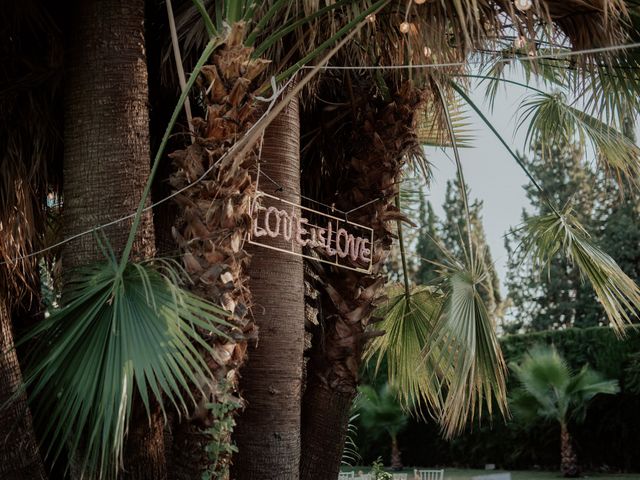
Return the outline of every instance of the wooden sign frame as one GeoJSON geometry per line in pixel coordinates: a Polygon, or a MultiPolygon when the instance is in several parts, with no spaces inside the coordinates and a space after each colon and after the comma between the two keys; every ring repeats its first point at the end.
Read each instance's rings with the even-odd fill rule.
{"type": "Polygon", "coordinates": [[[367,274],[371,273],[373,262],[372,258],[373,254],[374,233],[372,228],[329,214],[291,202],[265,192],[257,191],[254,197],[251,208],[251,217],[252,225],[247,237],[247,243],[268,249],[317,261],[354,271],[367,274]],[[334,250],[333,259],[324,258],[320,255],[312,256],[295,251],[297,245],[301,247],[307,244],[311,244],[313,248],[323,248],[327,254],[334,250]],[[264,237],[268,238],[277,236],[284,239],[292,245],[290,250],[265,243],[260,239],[264,237]],[[311,224],[304,216],[304,212],[312,213],[315,218],[327,219],[327,227],[311,224]],[[289,223],[288,240],[280,233],[280,218],[285,218],[289,223]],[[265,197],[282,204],[282,209],[274,206],[266,207],[260,205],[260,200],[265,197]],[[269,218],[270,214],[274,214],[277,222],[275,232],[271,228],[269,218]],[[259,226],[260,212],[264,212],[263,219],[264,228],[259,226]],[[356,262],[366,263],[367,268],[355,266],[356,262]],[[350,232],[358,230],[367,236],[356,235],[350,232]],[[297,223],[297,232],[292,224],[294,218],[297,223]],[[343,238],[342,247],[338,241],[343,238]],[[302,239],[302,235],[311,237],[302,239]]]}

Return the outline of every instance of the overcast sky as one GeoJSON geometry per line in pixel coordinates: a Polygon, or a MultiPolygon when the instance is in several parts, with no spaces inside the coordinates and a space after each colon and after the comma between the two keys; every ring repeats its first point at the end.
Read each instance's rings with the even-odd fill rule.
{"type": "MultiPolygon", "coordinates": [[[[523,187],[527,182],[527,178],[518,165],[495,136],[475,113],[469,108],[470,123],[473,136],[472,148],[460,149],[461,160],[466,181],[470,187],[469,199],[476,198],[484,202],[483,214],[485,231],[501,282],[502,293],[507,294],[504,285],[507,255],[504,246],[504,236],[511,226],[519,225],[522,209],[529,206],[523,187]]],[[[503,137],[511,144],[512,148],[520,152],[524,150],[524,132],[515,134],[517,108],[525,92],[522,88],[511,85],[501,90],[496,99],[492,114],[484,101],[484,84],[472,91],[472,100],[480,106],[503,137]]],[[[433,182],[427,196],[431,201],[438,216],[443,217],[442,204],[444,200],[447,180],[455,178],[456,171],[452,152],[448,152],[451,160],[440,149],[427,148],[428,157],[434,166],[433,175],[433,182]]]]}

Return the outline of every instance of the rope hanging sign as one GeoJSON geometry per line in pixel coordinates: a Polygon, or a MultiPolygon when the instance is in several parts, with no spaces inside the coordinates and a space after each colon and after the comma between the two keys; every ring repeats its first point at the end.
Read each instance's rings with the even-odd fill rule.
{"type": "Polygon", "coordinates": [[[248,243],[261,247],[334,265],[338,267],[370,274],[372,266],[373,229],[359,224],[294,203],[258,190],[251,209],[252,227],[248,237],[248,243]],[[317,256],[308,255],[304,253],[303,247],[311,247],[317,256]]]}

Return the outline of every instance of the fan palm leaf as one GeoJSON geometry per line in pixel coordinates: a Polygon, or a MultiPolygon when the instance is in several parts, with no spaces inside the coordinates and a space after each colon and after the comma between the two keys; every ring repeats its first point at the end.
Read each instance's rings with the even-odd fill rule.
{"type": "Polygon", "coordinates": [[[568,104],[565,94],[558,92],[553,94],[541,93],[529,97],[522,102],[519,122],[519,126],[527,125],[526,141],[532,144],[538,142],[545,147],[564,140],[571,140],[575,137],[579,138],[581,142],[590,141],[598,154],[598,158],[605,170],[618,179],[627,179],[635,185],[640,177],[640,150],[631,140],[618,130],[601,120],[575,107],[568,104]]]}
{"type": "Polygon", "coordinates": [[[67,445],[72,456],[79,455],[85,472],[100,478],[113,478],[121,461],[134,397],[139,395],[149,416],[153,403],[158,404],[165,414],[170,407],[186,412],[188,403],[195,403],[188,386],[195,385],[202,390],[211,375],[205,361],[193,343],[211,351],[201,335],[225,336],[220,327],[231,327],[225,320],[227,312],[183,289],[179,284],[180,273],[175,264],[164,261],[149,263],[129,263],[121,274],[116,260],[112,257],[103,263],[78,269],[67,285],[65,306],[55,311],[24,338],[21,342],[34,341],[35,346],[29,357],[25,383],[29,385],[37,423],[41,425],[49,445],[48,452],[55,460],[67,445]]]}
{"type": "Polygon", "coordinates": [[[620,391],[616,380],[606,380],[598,373],[585,366],[578,374],[573,375],[567,364],[554,347],[544,347],[538,346],[527,352],[519,364],[513,364],[511,367],[522,386],[513,392],[510,403],[517,417],[528,423],[532,423],[538,418],[556,421],[560,424],[561,470],[565,477],[576,477],[579,470],[569,431],[569,419],[572,417],[579,421],[584,420],[588,403],[596,394],[614,394],[620,391]]]}
{"type": "Polygon", "coordinates": [[[400,285],[388,289],[389,300],[374,314],[383,319],[375,324],[371,328],[385,333],[373,339],[365,352],[364,361],[374,360],[377,373],[386,358],[388,382],[397,393],[399,403],[405,407],[419,410],[426,406],[435,412],[440,410],[443,403],[443,393],[439,376],[431,374],[435,371],[441,373],[444,369],[437,364],[437,355],[433,355],[425,362],[423,356],[424,347],[432,340],[433,331],[444,306],[444,294],[433,287],[416,287],[412,292],[406,292],[400,285]]]}
{"type": "Polygon", "coordinates": [[[510,402],[515,415],[522,420],[531,421],[539,417],[565,423],[572,417],[583,421],[588,402],[598,394],[615,394],[620,390],[617,381],[604,379],[602,375],[586,366],[574,375],[564,359],[554,347],[537,346],[525,354],[521,361],[510,366],[521,385],[515,390],[510,402]]]}
{"type": "Polygon", "coordinates": [[[447,265],[443,265],[442,276],[442,287],[446,294],[445,308],[437,323],[430,342],[424,348],[425,359],[446,365],[443,374],[447,391],[441,417],[445,434],[450,437],[462,430],[468,421],[473,419],[477,413],[481,415],[483,401],[491,416],[495,404],[502,415],[507,415],[505,378],[506,369],[494,325],[480,294],[486,272],[483,259],[483,252],[477,252],[473,259],[469,258],[463,263],[452,261],[447,265]]]}
{"type": "Polygon", "coordinates": [[[594,244],[589,235],[572,213],[572,207],[568,206],[562,211],[529,218],[523,227],[527,233],[522,246],[540,269],[544,268],[558,252],[562,252],[576,265],[581,273],[591,284],[611,324],[620,335],[624,334],[624,326],[631,321],[640,309],[640,288],[623,272],[614,259],[594,244]]]}

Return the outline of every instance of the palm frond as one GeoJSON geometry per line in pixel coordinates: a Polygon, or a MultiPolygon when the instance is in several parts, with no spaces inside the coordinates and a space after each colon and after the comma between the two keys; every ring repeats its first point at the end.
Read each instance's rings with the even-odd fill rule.
{"type": "Polygon", "coordinates": [[[552,258],[561,251],[577,266],[583,277],[589,280],[611,324],[620,335],[624,335],[624,327],[640,311],[640,288],[623,272],[614,259],[593,243],[588,234],[572,213],[571,207],[567,206],[563,212],[553,212],[546,215],[532,217],[523,225],[526,232],[523,248],[532,258],[535,265],[542,269],[549,264],[552,258]]]}
{"type": "Polygon", "coordinates": [[[202,390],[212,375],[201,353],[212,351],[199,332],[225,337],[220,328],[229,325],[224,319],[227,312],[181,288],[178,283],[177,264],[160,261],[153,263],[129,263],[121,275],[116,260],[111,257],[104,263],[91,265],[78,270],[67,285],[64,307],[54,312],[20,342],[34,341],[36,345],[28,360],[26,384],[31,386],[31,399],[35,404],[36,421],[41,425],[49,446],[47,454],[57,459],[64,447],[68,447],[71,456],[81,460],[83,471],[97,478],[114,478],[122,460],[123,449],[130,417],[133,397],[139,395],[149,416],[153,404],[158,404],[165,414],[170,405],[179,410],[185,411],[188,403],[195,403],[190,392],[191,385],[202,390]]]}
{"type": "Polygon", "coordinates": [[[470,128],[472,124],[467,113],[460,99],[451,95],[448,107],[453,129],[453,134],[455,137],[455,143],[451,139],[451,134],[447,125],[447,122],[443,115],[440,102],[437,101],[427,102],[418,116],[418,124],[416,128],[416,134],[420,143],[427,146],[444,147],[451,147],[454,143],[460,148],[470,148],[474,139],[473,130],[470,128]]]}
{"type": "Polygon", "coordinates": [[[583,78],[574,79],[573,91],[578,101],[582,103],[585,111],[607,123],[620,125],[623,119],[629,117],[635,117],[640,107],[640,57],[636,51],[631,51],[625,55],[614,59],[606,65],[599,65],[586,72],[583,78]]]}
{"type": "MultiPolygon", "coordinates": [[[[529,60],[526,52],[522,55],[514,55],[513,47],[510,46],[499,51],[497,55],[489,56],[478,77],[482,79],[481,84],[485,84],[485,99],[488,103],[491,111],[494,106],[496,97],[500,91],[500,87],[509,83],[513,83],[526,88],[531,88],[533,84],[541,84],[547,87],[566,88],[571,77],[572,70],[568,68],[565,60],[547,59],[534,62],[529,60]],[[524,83],[510,81],[507,77],[516,72],[521,72],[524,77],[524,83]]],[[[565,48],[555,48],[551,50],[541,49],[536,51],[536,55],[563,53],[569,50],[565,48]]]]}
{"type": "Polygon", "coordinates": [[[576,137],[583,143],[590,141],[598,155],[598,159],[606,171],[618,180],[627,179],[637,186],[640,178],[640,149],[626,136],[616,128],[591,115],[568,104],[566,97],[562,92],[552,94],[540,93],[529,97],[522,102],[519,123],[519,127],[527,125],[526,141],[531,144],[539,143],[543,148],[564,141],[573,141],[576,137]]]}
{"type": "Polygon", "coordinates": [[[551,419],[565,424],[570,416],[579,421],[584,420],[588,403],[596,394],[614,394],[620,391],[616,380],[605,380],[602,375],[585,365],[578,374],[574,375],[564,359],[553,346],[535,346],[525,354],[520,363],[510,365],[521,386],[513,392],[510,399],[510,403],[516,417],[528,423],[532,423],[536,418],[551,419]]]}
{"type": "Polygon", "coordinates": [[[360,421],[363,427],[371,432],[379,434],[385,432],[392,436],[396,435],[408,424],[408,416],[397,399],[396,394],[396,389],[386,382],[378,391],[371,385],[363,385],[358,387],[357,408],[360,414],[360,421]]]}
{"type": "Polygon", "coordinates": [[[440,375],[434,375],[433,372],[441,373],[444,369],[436,363],[438,356],[434,355],[426,361],[422,360],[425,345],[430,345],[433,333],[444,302],[443,294],[432,287],[417,287],[408,294],[401,286],[390,287],[388,301],[375,313],[383,319],[369,327],[386,334],[374,338],[365,352],[364,360],[375,359],[377,372],[385,359],[387,364],[387,381],[397,391],[398,399],[403,407],[420,411],[424,407],[434,411],[439,411],[443,402],[440,375]]]}
{"type": "Polygon", "coordinates": [[[362,459],[357,447],[356,440],[358,429],[355,422],[361,414],[355,413],[350,416],[347,428],[347,432],[340,465],[351,466],[357,465],[362,459]]]}
{"type": "Polygon", "coordinates": [[[469,420],[474,418],[477,411],[480,416],[484,401],[491,416],[495,404],[502,415],[507,415],[505,375],[506,369],[493,323],[481,297],[479,289],[483,282],[486,273],[481,252],[477,252],[473,260],[467,260],[468,265],[456,263],[448,265],[442,270],[443,287],[446,293],[445,309],[440,317],[433,334],[423,353],[426,361],[448,366],[443,375],[447,383],[447,392],[441,416],[441,421],[446,435],[450,437],[461,431],[469,420]],[[440,349],[429,348],[433,345],[438,345],[440,349]]]}

